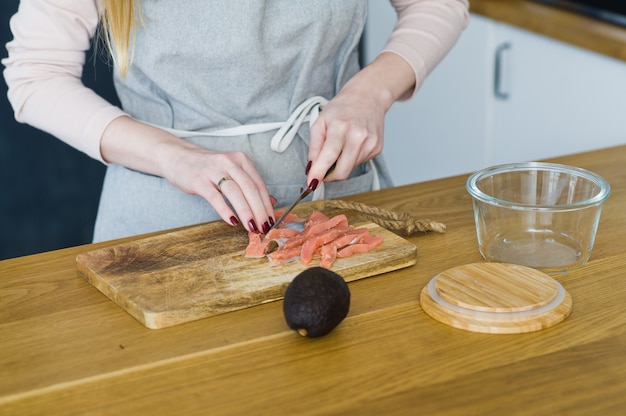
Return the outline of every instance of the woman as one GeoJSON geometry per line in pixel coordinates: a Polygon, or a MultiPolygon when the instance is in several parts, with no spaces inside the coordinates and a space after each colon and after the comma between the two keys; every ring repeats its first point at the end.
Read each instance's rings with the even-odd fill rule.
{"type": "Polygon", "coordinates": [[[394,101],[409,98],[455,42],[468,20],[468,0],[391,0],[400,18],[385,49],[372,63],[360,70],[358,63],[358,46],[367,13],[365,0],[211,0],[159,1],[149,0],[23,0],[11,23],[14,38],[9,44],[4,73],[16,119],[46,131],[108,165],[94,235],[94,242],[219,219],[235,226],[241,223],[248,231],[266,232],[275,221],[273,207],[292,203],[305,183],[319,197],[335,197],[392,185],[382,160],[384,116],[394,101]],[[82,84],[80,78],[87,51],[101,21],[115,65],[115,85],[123,110],[109,104],[82,84]]]}

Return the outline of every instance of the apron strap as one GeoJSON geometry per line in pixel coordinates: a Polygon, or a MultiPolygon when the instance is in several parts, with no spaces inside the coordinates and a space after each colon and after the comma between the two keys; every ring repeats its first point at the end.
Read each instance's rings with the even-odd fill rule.
{"type": "Polygon", "coordinates": [[[309,126],[313,125],[317,119],[320,111],[328,102],[324,97],[319,96],[315,96],[306,100],[297,107],[292,113],[288,119],[272,138],[270,146],[273,151],[280,153],[284,152],[292,142],[303,122],[309,121],[309,126]]]}
{"type": "Polygon", "coordinates": [[[170,128],[160,126],[149,123],[146,123],[180,137],[200,136],[215,137],[232,137],[266,132],[277,130],[271,141],[270,146],[273,151],[280,153],[284,152],[290,145],[302,124],[308,120],[311,126],[318,117],[322,107],[328,103],[328,100],[320,96],[315,96],[306,100],[295,109],[286,121],[282,122],[274,122],[249,124],[228,128],[204,132],[198,131],[189,131],[170,128]]]}

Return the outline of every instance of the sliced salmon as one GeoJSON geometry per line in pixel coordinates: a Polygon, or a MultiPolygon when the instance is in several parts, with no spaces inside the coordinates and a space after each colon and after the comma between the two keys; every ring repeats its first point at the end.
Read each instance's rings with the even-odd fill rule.
{"type": "Polygon", "coordinates": [[[279,228],[274,228],[269,231],[262,239],[269,239],[269,240],[281,238],[291,238],[296,236],[300,234],[300,231],[290,228],[285,228],[277,227],[279,228]]]}
{"type": "Polygon", "coordinates": [[[271,230],[268,234],[264,235],[259,233],[249,232],[248,234],[249,242],[246,248],[244,256],[250,258],[260,258],[265,257],[268,251],[275,251],[270,249],[271,248],[275,249],[281,247],[289,239],[300,234],[300,232],[294,229],[288,228],[282,228],[278,227],[271,230]]]}
{"type": "Polygon", "coordinates": [[[273,263],[271,264],[277,265],[291,261],[299,260],[301,252],[301,246],[294,247],[286,249],[283,247],[267,255],[268,259],[273,263]]]}
{"type": "Polygon", "coordinates": [[[336,228],[330,229],[320,233],[313,235],[306,239],[306,240],[302,246],[300,260],[302,264],[307,265],[312,261],[313,256],[318,248],[335,240],[339,237],[345,235],[349,228],[341,225],[336,228]]]}
{"type": "Polygon", "coordinates": [[[337,258],[345,258],[357,253],[363,253],[371,251],[380,246],[383,242],[382,236],[378,235],[370,236],[372,235],[368,235],[361,237],[359,243],[350,245],[349,245],[337,251],[337,258]]]}
{"type": "MultiPolygon", "coordinates": [[[[320,266],[330,269],[337,258],[344,258],[353,254],[371,251],[381,245],[383,240],[381,235],[371,236],[367,228],[355,228],[349,225],[347,217],[342,214],[330,218],[319,211],[314,211],[308,218],[302,219],[291,213],[285,220],[285,224],[273,229],[266,235],[255,233],[249,233],[249,244],[245,252],[245,256],[255,258],[267,257],[272,265],[278,265],[297,260],[306,265],[310,264],[314,258],[320,258],[320,266]],[[296,223],[297,227],[289,226],[296,223]]],[[[281,211],[276,211],[276,216],[280,215],[281,211]]]]}
{"type": "Polygon", "coordinates": [[[306,223],[304,231],[298,235],[293,237],[286,241],[280,249],[273,253],[272,261],[282,258],[291,259],[293,252],[297,249],[304,250],[304,253],[300,255],[302,261],[306,264],[309,264],[316,249],[329,241],[330,236],[326,235],[322,238],[319,236],[334,229],[333,238],[337,238],[340,234],[340,232],[344,232],[350,229],[345,215],[340,215],[331,219],[317,211],[312,214],[313,220],[309,219],[306,223]]]}
{"type": "Polygon", "coordinates": [[[332,244],[336,246],[339,249],[349,245],[358,243],[360,239],[363,235],[367,235],[369,231],[367,228],[358,228],[356,229],[352,229],[348,231],[343,235],[332,241],[332,244]]]}
{"type": "MultiPolygon", "coordinates": [[[[297,215],[293,213],[289,213],[283,220],[281,224],[287,224],[293,222],[301,221],[301,218],[297,216],[297,215]]],[[[274,210],[274,215],[276,219],[280,218],[283,214],[285,210],[274,210]]]]}
{"type": "Polygon", "coordinates": [[[330,218],[320,211],[313,211],[308,218],[305,223],[305,228],[307,228],[313,225],[321,222],[328,221],[330,218]]]}
{"type": "Polygon", "coordinates": [[[348,222],[347,218],[344,214],[340,214],[327,220],[316,223],[308,227],[306,227],[302,234],[305,236],[311,236],[341,225],[342,226],[348,227],[348,222]]]}
{"type": "Polygon", "coordinates": [[[331,243],[332,244],[327,244],[321,247],[321,251],[320,253],[321,257],[320,262],[320,266],[330,270],[336,259],[337,253],[337,246],[331,243]]]}

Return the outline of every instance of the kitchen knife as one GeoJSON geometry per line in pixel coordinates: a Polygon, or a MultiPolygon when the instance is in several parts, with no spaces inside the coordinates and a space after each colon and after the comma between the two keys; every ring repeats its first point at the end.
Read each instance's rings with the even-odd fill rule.
{"type": "MultiPolygon", "coordinates": [[[[295,207],[299,203],[311,193],[313,192],[313,190],[306,188],[294,202],[275,222],[270,228],[270,230],[277,227],[287,216],[295,207]]],[[[336,166],[336,161],[328,170],[325,175],[324,179],[333,171],[336,166]]]]}

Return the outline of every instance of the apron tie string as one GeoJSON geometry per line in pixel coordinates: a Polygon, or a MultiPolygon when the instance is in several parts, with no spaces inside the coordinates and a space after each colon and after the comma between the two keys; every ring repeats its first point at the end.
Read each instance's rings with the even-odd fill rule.
{"type": "Polygon", "coordinates": [[[323,97],[317,95],[306,100],[297,107],[283,125],[272,138],[270,146],[273,151],[280,153],[284,152],[292,142],[303,122],[309,121],[309,126],[312,126],[319,116],[320,109],[329,102],[323,97]]]}
{"type": "Polygon", "coordinates": [[[278,153],[283,153],[290,145],[302,124],[308,120],[311,126],[318,117],[322,106],[327,104],[328,100],[320,96],[315,96],[306,100],[302,103],[294,110],[286,121],[282,122],[254,123],[216,130],[203,132],[204,131],[191,131],[169,128],[147,123],[145,123],[166,131],[179,137],[203,136],[208,137],[230,137],[262,133],[277,130],[271,141],[270,146],[272,150],[278,153]]]}

